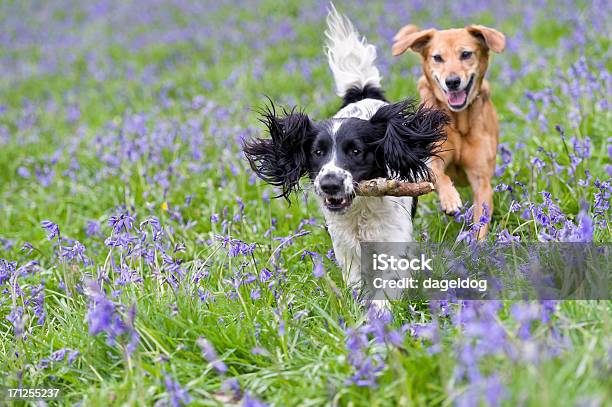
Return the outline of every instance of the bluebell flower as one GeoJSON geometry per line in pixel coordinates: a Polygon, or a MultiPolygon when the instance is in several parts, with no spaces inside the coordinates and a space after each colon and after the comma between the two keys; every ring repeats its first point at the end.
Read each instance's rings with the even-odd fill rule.
{"type": "Polygon", "coordinates": [[[298,312],[293,316],[293,320],[299,320],[304,317],[308,315],[309,311],[307,310],[302,310],[298,312]]]}
{"type": "Polygon", "coordinates": [[[17,263],[15,262],[10,262],[6,259],[0,258],[0,285],[1,285],[8,281],[12,274],[15,272],[17,263]]]}
{"type": "Polygon", "coordinates": [[[70,261],[75,260],[81,263],[85,266],[89,266],[90,262],[89,258],[85,254],[86,248],[79,241],[75,241],[71,246],[66,245],[61,247],[60,253],[63,258],[70,261]]]}
{"type": "Polygon", "coordinates": [[[259,274],[259,281],[263,283],[267,281],[272,277],[272,273],[266,268],[262,268],[259,274]]]}
{"type": "Polygon", "coordinates": [[[47,238],[50,242],[51,241],[56,237],[60,237],[60,231],[58,225],[48,220],[44,220],[41,222],[41,226],[48,232],[47,238]]]}
{"type": "Polygon", "coordinates": [[[545,166],[546,165],[544,161],[537,157],[531,159],[531,165],[538,171],[536,172],[541,172],[541,171],[545,166]]]}
{"type": "Polygon", "coordinates": [[[87,222],[86,231],[85,229],[87,237],[93,237],[100,236],[101,232],[101,230],[100,223],[96,221],[92,220],[91,220],[87,222]]]}
{"type": "Polygon", "coordinates": [[[200,337],[196,342],[200,348],[205,359],[210,363],[212,367],[220,373],[224,373],[227,371],[227,367],[224,362],[219,359],[216,351],[211,343],[207,339],[200,337]]]}
{"type": "Polygon", "coordinates": [[[6,318],[13,326],[14,334],[16,338],[25,338],[25,321],[23,317],[24,313],[23,307],[19,306],[12,308],[9,314],[6,318]]]}
{"type": "Polygon", "coordinates": [[[197,292],[199,297],[202,302],[204,303],[208,302],[209,299],[214,299],[214,298],[210,292],[211,291],[207,290],[204,292],[203,293],[199,287],[197,290],[197,292]]]}
{"type": "Polygon", "coordinates": [[[261,296],[261,290],[258,288],[253,288],[255,289],[251,289],[250,293],[250,297],[252,300],[256,300],[260,298],[261,296]]]}
{"type": "Polygon", "coordinates": [[[109,226],[112,227],[114,233],[128,232],[132,229],[135,218],[127,212],[123,212],[122,214],[116,215],[111,216],[108,221],[109,226]]]}
{"type": "Polygon", "coordinates": [[[76,359],[79,355],[81,353],[77,350],[71,350],[68,355],[68,356],[67,360],[69,364],[72,364],[76,359]]]}
{"type": "Polygon", "coordinates": [[[21,177],[27,179],[31,177],[31,175],[30,171],[27,167],[21,166],[17,169],[17,174],[21,177]]]}
{"type": "Polygon", "coordinates": [[[173,407],[178,407],[189,404],[192,399],[187,390],[183,389],[179,383],[171,377],[168,373],[164,371],[163,373],[164,377],[164,383],[168,398],[173,407]]]}
{"type": "Polygon", "coordinates": [[[87,315],[89,334],[95,336],[101,332],[109,330],[113,322],[114,306],[111,301],[109,301],[102,297],[100,297],[92,304],[87,315]]]}
{"type": "Polygon", "coordinates": [[[241,406],[242,407],[268,407],[268,405],[253,396],[251,396],[249,392],[246,392],[242,401],[241,406]]]}
{"type": "Polygon", "coordinates": [[[502,243],[507,243],[516,242],[520,241],[520,237],[512,235],[507,229],[503,229],[502,231],[497,234],[497,242],[502,243]]]}
{"type": "Polygon", "coordinates": [[[313,265],[313,270],[312,272],[314,277],[319,278],[323,277],[325,273],[324,272],[322,261],[315,261],[313,265]]]}
{"type": "Polygon", "coordinates": [[[232,393],[234,399],[240,399],[241,395],[241,390],[240,385],[237,379],[235,378],[229,378],[225,380],[224,380],[222,384],[221,385],[221,390],[226,393],[232,393]]]}
{"type": "Polygon", "coordinates": [[[25,253],[26,255],[30,255],[34,249],[34,248],[31,243],[27,242],[24,242],[21,248],[21,251],[25,253]]]}

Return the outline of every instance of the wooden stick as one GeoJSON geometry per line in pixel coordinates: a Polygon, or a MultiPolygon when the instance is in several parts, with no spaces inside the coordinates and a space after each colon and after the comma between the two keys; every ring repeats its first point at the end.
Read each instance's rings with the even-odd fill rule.
{"type": "Polygon", "coordinates": [[[397,180],[392,180],[381,178],[377,178],[371,180],[363,181],[358,184],[356,190],[356,195],[367,196],[394,196],[398,197],[403,196],[411,196],[413,197],[423,195],[431,192],[435,189],[433,184],[430,182],[410,183],[397,180]]]}

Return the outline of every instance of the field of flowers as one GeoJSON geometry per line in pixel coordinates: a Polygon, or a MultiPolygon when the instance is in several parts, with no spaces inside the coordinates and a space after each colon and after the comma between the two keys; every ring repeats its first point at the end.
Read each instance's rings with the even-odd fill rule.
{"type": "MultiPolygon", "coordinates": [[[[27,0],[0,2],[0,361],[0,387],[58,388],[60,405],[335,405],[454,405],[605,406],[612,401],[612,301],[514,301],[397,303],[391,315],[368,315],[344,285],[317,205],[304,193],[289,205],[273,198],[278,192],[256,180],[240,152],[241,141],[264,131],[254,111],[265,103],[264,94],[285,104],[302,106],[314,117],[327,117],[339,107],[322,49],[327,1],[109,1],[27,0]]],[[[610,39],[612,3],[608,1],[385,1],[336,2],[376,47],[389,99],[417,96],[415,83],[420,69],[417,56],[390,57],[391,36],[406,23],[444,28],[480,22],[505,32],[509,44],[504,54],[493,56],[489,77],[502,128],[495,183],[495,208],[488,240],[603,242],[612,240],[610,198],[612,191],[612,89],[610,39]]],[[[435,194],[421,198],[415,228],[420,240],[435,242],[473,239],[467,208],[454,218],[441,214],[435,194]]]]}

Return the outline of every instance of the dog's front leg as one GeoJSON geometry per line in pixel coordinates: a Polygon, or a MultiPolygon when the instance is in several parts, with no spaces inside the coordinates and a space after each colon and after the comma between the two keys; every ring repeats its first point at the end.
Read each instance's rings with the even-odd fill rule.
{"type": "MultiPolygon", "coordinates": [[[[441,153],[441,158],[434,158],[432,161],[432,171],[434,175],[434,184],[440,200],[441,208],[446,214],[453,214],[457,212],[462,205],[460,196],[451,179],[445,172],[446,166],[443,155],[441,153]]],[[[447,148],[446,143],[443,148],[447,148]]]]}
{"type": "Polygon", "coordinates": [[[331,236],[334,249],[334,253],[337,261],[342,271],[344,281],[348,287],[357,288],[361,288],[361,259],[360,255],[361,249],[359,243],[354,237],[349,234],[335,228],[330,227],[329,230],[331,236]]]}

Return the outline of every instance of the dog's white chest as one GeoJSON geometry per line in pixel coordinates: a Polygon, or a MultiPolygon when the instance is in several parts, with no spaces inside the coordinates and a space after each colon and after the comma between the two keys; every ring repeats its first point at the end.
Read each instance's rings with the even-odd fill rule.
{"type": "Polygon", "coordinates": [[[361,274],[361,259],[360,242],[413,242],[413,229],[411,213],[412,198],[406,197],[390,197],[372,198],[356,197],[348,213],[340,215],[328,211],[322,206],[338,263],[345,273],[345,279],[351,284],[356,284],[360,282],[361,274]]]}

